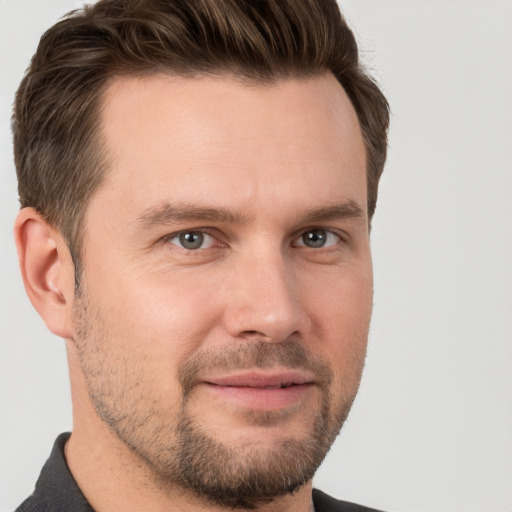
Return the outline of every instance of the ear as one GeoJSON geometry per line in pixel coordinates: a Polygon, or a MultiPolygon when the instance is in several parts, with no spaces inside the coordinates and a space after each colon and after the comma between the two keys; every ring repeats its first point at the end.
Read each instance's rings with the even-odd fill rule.
{"type": "Polygon", "coordinates": [[[60,232],[48,224],[34,208],[23,208],[19,213],[15,222],[15,237],[20,267],[26,291],[30,301],[44,321],[50,331],[63,338],[72,338],[73,307],[74,295],[74,267],[70,252],[64,239],[60,232]]]}

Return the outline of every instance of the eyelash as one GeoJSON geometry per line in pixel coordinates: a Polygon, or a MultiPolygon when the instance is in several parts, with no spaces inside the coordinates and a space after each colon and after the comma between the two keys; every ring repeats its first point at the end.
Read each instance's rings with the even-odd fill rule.
{"type": "MultiPolygon", "coordinates": [[[[345,236],[334,230],[321,227],[312,227],[302,230],[293,237],[292,247],[303,247],[315,250],[327,249],[328,250],[332,247],[346,242],[345,236]],[[304,243],[297,243],[301,241],[304,242],[304,237],[306,234],[316,232],[325,232],[327,239],[335,238],[336,240],[328,245],[324,245],[317,247],[313,247],[309,246],[304,243]]],[[[212,247],[205,247],[187,248],[172,242],[172,240],[179,239],[179,237],[193,234],[210,237],[212,240],[212,245],[216,242],[225,245],[211,232],[213,231],[203,228],[184,230],[167,235],[161,240],[165,243],[168,243],[188,252],[192,253],[211,248],[212,247]]],[[[201,246],[203,241],[201,241],[201,246]]]]}
{"type": "Polygon", "coordinates": [[[187,248],[172,242],[174,240],[187,235],[198,234],[202,236],[211,238],[213,243],[222,243],[218,239],[210,230],[202,228],[196,229],[184,230],[174,233],[165,236],[162,240],[164,243],[168,243],[176,246],[180,249],[190,252],[194,252],[210,248],[211,247],[205,247],[207,248],[200,247],[192,249],[187,248]]]}
{"type": "MultiPolygon", "coordinates": [[[[340,242],[343,242],[343,239],[340,234],[332,230],[324,228],[310,228],[301,232],[301,234],[297,237],[294,246],[301,247],[306,247],[317,250],[322,249],[327,249],[335,245],[340,242]],[[313,247],[306,245],[304,237],[308,234],[312,234],[317,231],[316,236],[319,236],[321,232],[326,235],[326,239],[327,243],[331,238],[331,243],[328,245],[323,245],[319,247],[313,247]],[[300,241],[305,243],[298,244],[296,243],[300,241]],[[334,242],[332,242],[332,238],[335,238],[334,242]]],[[[310,237],[310,241],[313,241],[312,237],[310,237]]]]}

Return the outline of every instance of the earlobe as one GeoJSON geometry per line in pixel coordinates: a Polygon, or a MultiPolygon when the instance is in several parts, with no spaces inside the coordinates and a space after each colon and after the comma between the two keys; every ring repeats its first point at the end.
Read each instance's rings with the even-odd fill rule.
{"type": "Polygon", "coordinates": [[[20,267],[26,291],[30,301],[43,319],[50,331],[63,338],[72,338],[72,312],[74,296],[74,268],[68,247],[61,233],[46,222],[37,211],[32,208],[23,208],[19,213],[16,220],[14,229],[20,267]]]}

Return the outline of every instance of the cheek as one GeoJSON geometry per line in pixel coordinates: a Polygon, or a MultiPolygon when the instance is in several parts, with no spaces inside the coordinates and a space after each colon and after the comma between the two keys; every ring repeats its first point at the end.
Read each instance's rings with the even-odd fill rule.
{"type": "Polygon", "coordinates": [[[352,388],[357,387],[364,364],[373,299],[373,290],[371,268],[366,271],[348,276],[333,277],[326,283],[323,289],[311,294],[312,328],[317,345],[315,349],[322,353],[332,365],[336,379],[343,381],[343,385],[352,388]]]}
{"type": "Polygon", "coordinates": [[[99,297],[98,305],[103,317],[108,319],[109,330],[116,339],[130,347],[130,350],[163,365],[164,361],[166,366],[176,366],[200,345],[201,341],[219,316],[215,308],[214,293],[205,286],[198,288],[197,279],[176,279],[176,275],[155,275],[147,274],[143,277],[119,276],[117,280],[111,279],[108,286],[102,286],[94,296],[99,297]],[[107,289],[105,293],[101,291],[107,289]]]}

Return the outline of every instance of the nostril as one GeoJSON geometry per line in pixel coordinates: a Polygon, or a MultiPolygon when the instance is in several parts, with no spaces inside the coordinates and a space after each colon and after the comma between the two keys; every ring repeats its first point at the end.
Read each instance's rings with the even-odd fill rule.
{"type": "Polygon", "coordinates": [[[256,330],[246,330],[241,334],[249,337],[253,337],[256,336],[260,337],[264,334],[256,330]]]}

